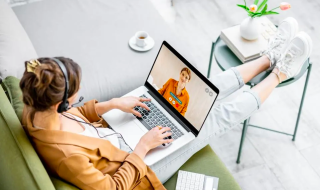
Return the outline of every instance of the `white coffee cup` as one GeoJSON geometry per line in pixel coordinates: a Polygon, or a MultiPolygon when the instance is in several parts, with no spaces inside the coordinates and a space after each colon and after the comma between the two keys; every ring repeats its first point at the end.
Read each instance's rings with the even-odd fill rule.
{"type": "Polygon", "coordinates": [[[136,36],[136,45],[140,47],[144,47],[146,44],[146,40],[148,37],[149,36],[147,32],[143,31],[138,31],[135,36],[136,36]]]}

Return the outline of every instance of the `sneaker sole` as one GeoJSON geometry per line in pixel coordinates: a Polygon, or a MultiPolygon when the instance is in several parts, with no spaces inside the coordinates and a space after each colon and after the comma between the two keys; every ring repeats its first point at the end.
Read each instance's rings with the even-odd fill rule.
{"type": "Polygon", "coordinates": [[[293,78],[299,74],[304,64],[309,58],[312,52],[313,47],[312,40],[308,34],[304,32],[300,32],[296,35],[299,36],[301,36],[302,39],[305,39],[306,42],[308,47],[307,54],[307,55],[303,62],[299,68],[299,69],[295,74],[293,78]]]}

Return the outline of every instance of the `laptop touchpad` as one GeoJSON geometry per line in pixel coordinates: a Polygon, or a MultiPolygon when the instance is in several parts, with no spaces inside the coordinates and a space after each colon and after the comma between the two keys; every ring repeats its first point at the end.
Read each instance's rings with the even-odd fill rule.
{"type": "Polygon", "coordinates": [[[128,122],[120,126],[118,126],[116,127],[116,131],[121,134],[132,150],[135,148],[138,143],[140,139],[146,132],[141,129],[134,121],[130,121],[132,122],[128,122]]]}

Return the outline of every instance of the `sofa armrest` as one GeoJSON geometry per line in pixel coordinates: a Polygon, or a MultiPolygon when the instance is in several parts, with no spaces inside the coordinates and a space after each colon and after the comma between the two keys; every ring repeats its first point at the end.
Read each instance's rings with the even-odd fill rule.
{"type": "Polygon", "coordinates": [[[55,189],[46,171],[23,129],[2,87],[0,85],[0,161],[0,179],[1,189],[40,189],[53,190],[55,189]]]}

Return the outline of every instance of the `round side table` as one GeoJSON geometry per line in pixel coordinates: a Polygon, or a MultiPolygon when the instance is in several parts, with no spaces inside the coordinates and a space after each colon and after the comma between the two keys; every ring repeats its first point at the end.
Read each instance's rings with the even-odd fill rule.
{"type": "MultiPolygon", "coordinates": [[[[307,72],[306,80],[305,83],[301,100],[298,114],[295,127],[294,134],[290,134],[279,131],[273,130],[255,125],[249,124],[250,118],[246,119],[243,123],[243,127],[241,139],[238,154],[237,163],[240,163],[240,159],[242,150],[242,146],[244,141],[247,129],[249,126],[283,134],[293,136],[292,140],[294,141],[295,139],[299,123],[301,113],[305,96],[312,67],[312,63],[311,63],[309,58],[304,64],[299,74],[295,77],[288,80],[282,82],[276,87],[282,87],[293,83],[302,77],[305,72],[307,72]]],[[[232,67],[235,67],[243,64],[238,58],[228,47],[223,40],[219,36],[216,41],[212,43],[210,58],[208,71],[207,75],[208,79],[210,77],[210,73],[213,56],[214,55],[216,62],[220,68],[224,71],[232,67]]],[[[246,84],[251,87],[255,86],[269,75],[271,71],[264,71],[255,77],[246,84]]]]}

